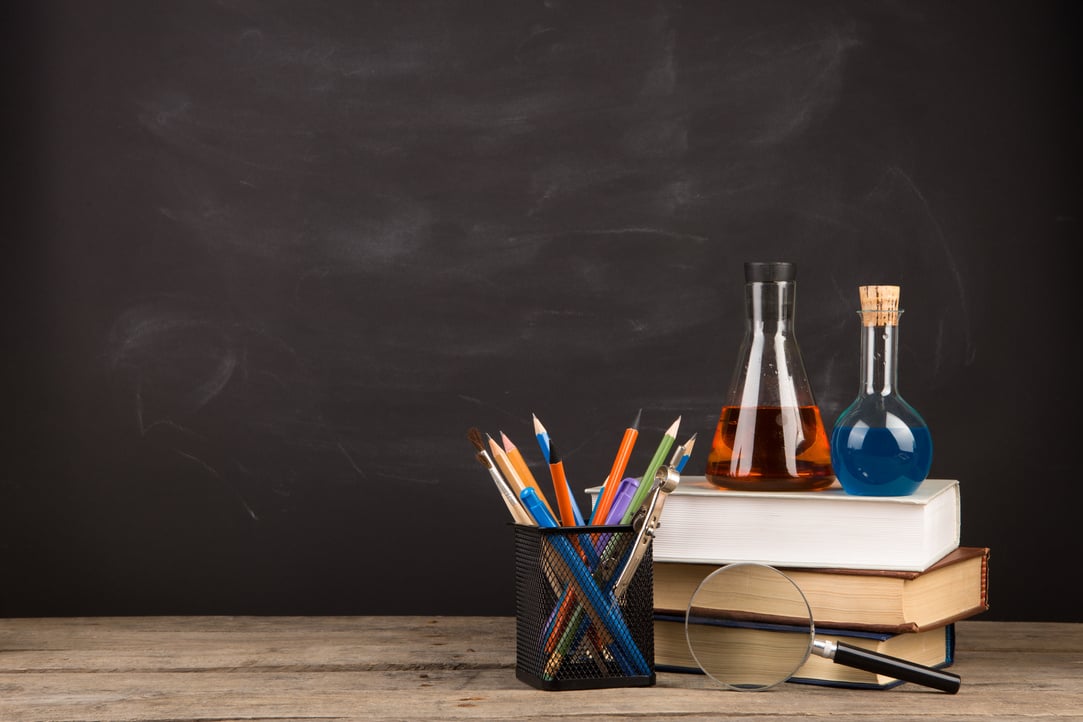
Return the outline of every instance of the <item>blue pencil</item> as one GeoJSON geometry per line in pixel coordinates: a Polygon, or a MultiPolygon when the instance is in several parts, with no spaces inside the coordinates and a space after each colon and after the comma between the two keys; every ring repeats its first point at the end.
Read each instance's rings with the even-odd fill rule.
{"type": "Polygon", "coordinates": [[[549,439],[549,434],[536,415],[532,414],[535,435],[538,443],[541,450],[543,459],[548,460],[550,456],[549,439]]]}

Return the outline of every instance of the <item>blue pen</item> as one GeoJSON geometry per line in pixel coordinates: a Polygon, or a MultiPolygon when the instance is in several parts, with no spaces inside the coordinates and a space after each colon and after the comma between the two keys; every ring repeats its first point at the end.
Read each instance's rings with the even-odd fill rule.
{"type": "Polygon", "coordinates": [[[520,498],[523,502],[527,510],[535,520],[540,528],[553,528],[558,526],[557,522],[548,509],[541,501],[534,489],[530,487],[526,487],[520,493],[520,498]]]}

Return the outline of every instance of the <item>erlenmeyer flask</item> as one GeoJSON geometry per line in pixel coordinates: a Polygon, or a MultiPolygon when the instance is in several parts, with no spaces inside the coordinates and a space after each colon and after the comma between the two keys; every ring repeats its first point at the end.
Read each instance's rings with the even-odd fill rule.
{"type": "Polygon", "coordinates": [[[722,408],[706,466],[706,478],[714,484],[727,489],[774,491],[801,491],[822,489],[834,483],[827,433],[807,377],[794,332],[796,269],[792,262],[750,262],[745,264],[746,327],[736,367],[722,408]]]}

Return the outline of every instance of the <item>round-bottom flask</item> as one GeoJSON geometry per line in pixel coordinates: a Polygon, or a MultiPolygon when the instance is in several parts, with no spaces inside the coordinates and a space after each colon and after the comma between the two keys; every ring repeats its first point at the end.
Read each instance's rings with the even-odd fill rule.
{"type": "Polygon", "coordinates": [[[847,493],[864,496],[906,496],[915,492],[927,476],[931,467],[933,447],[929,428],[920,414],[898,394],[897,383],[898,322],[902,312],[898,307],[899,290],[898,286],[865,286],[860,288],[862,301],[861,372],[861,389],[857,398],[840,415],[833,428],[830,442],[831,460],[836,476],[847,493]]]}

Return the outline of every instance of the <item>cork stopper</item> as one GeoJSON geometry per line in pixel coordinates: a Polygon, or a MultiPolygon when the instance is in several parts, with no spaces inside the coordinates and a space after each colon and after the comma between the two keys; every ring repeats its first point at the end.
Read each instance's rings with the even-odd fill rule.
{"type": "Polygon", "coordinates": [[[897,325],[901,311],[899,305],[900,287],[891,285],[859,286],[863,326],[897,325]]]}

